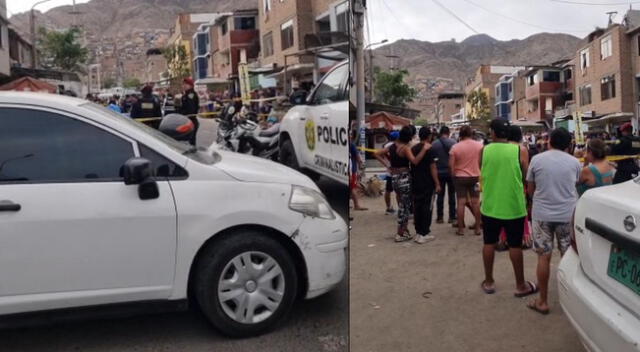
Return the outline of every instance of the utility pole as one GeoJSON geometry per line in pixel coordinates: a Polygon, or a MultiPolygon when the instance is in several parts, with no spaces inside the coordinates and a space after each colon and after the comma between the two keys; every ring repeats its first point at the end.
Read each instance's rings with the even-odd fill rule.
{"type": "Polygon", "coordinates": [[[353,16],[355,36],[355,51],[356,101],[358,128],[359,136],[360,154],[361,160],[365,160],[366,137],[365,124],[365,75],[364,52],[363,48],[364,38],[363,34],[364,26],[364,16],[366,10],[364,0],[354,0],[353,16]]]}
{"type": "Polygon", "coordinates": [[[31,30],[32,52],[32,60],[33,68],[37,70],[38,62],[37,64],[38,56],[37,58],[36,35],[36,26],[35,22],[36,18],[35,13],[35,7],[43,3],[50,1],[51,0],[42,0],[36,3],[31,7],[30,14],[31,30]]]}

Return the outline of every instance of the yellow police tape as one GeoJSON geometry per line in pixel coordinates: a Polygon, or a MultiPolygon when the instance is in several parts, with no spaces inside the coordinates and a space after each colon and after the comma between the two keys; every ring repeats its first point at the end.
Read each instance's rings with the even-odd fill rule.
{"type": "MultiPolygon", "coordinates": [[[[216,116],[221,114],[221,112],[207,112],[203,113],[187,115],[183,115],[187,117],[192,117],[196,116],[202,118],[217,118],[216,116]]],[[[135,118],[133,119],[139,122],[145,122],[161,120],[163,118],[161,117],[151,117],[147,118],[135,118]]],[[[271,115],[269,114],[257,114],[257,116],[262,117],[267,117],[271,115]]]]}
{"type": "MultiPolygon", "coordinates": [[[[640,154],[638,155],[619,155],[607,156],[606,159],[607,161],[611,161],[613,162],[622,160],[627,159],[636,158],[640,158],[640,154]]],[[[379,150],[377,149],[358,147],[357,149],[367,152],[375,153],[379,150]]],[[[579,162],[584,162],[584,158],[578,158],[579,162]]]]}

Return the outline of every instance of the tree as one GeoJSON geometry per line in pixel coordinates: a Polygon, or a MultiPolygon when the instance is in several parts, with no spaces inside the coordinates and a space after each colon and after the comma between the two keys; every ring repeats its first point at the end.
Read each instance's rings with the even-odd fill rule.
{"type": "Polygon", "coordinates": [[[414,125],[419,126],[425,126],[429,124],[429,121],[425,119],[417,119],[414,121],[414,125]]]}
{"type": "Polygon", "coordinates": [[[133,77],[131,78],[129,78],[123,81],[123,84],[124,88],[138,88],[142,85],[141,81],[137,78],[133,77]]]}
{"type": "Polygon", "coordinates": [[[405,70],[382,71],[379,69],[375,69],[376,78],[375,82],[376,96],[377,100],[385,104],[395,106],[405,106],[407,102],[411,102],[416,95],[416,90],[414,89],[404,82],[404,78],[409,72],[405,70]]]}
{"type": "Polygon", "coordinates": [[[185,45],[170,45],[162,51],[167,62],[170,78],[175,78],[182,79],[191,76],[191,68],[189,59],[185,45]]]}
{"type": "Polygon", "coordinates": [[[482,120],[487,121],[491,120],[491,109],[489,106],[489,99],[485,91],[480,89],[473,90],[468,96],[467,101],[470,106],[470,110],[468,114],[469,119],[478,119],[482,120]]]}
{"type": "Polygon", "coordinates": [[[112,88],[116,86],[116,80],[110,76],[103,81],[103,87],[107,89],[112,88]]]}
{"type": "Polygon", "coordinates": [[[52,68],[75,72],[83,72],[83,65],[87,62],[89,51],[78,42],[78,38],[81,33],[80,29],[74,27],[63,31],[48,31],[44,28],[39,28],[39,39],[36,46],[41,53],[41,64],[46,68],[52,68]]]}

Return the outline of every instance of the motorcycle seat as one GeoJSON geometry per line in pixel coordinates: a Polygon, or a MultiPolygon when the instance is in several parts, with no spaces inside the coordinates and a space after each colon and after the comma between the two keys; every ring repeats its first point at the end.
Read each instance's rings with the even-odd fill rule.
{"type": "Polygon", "coordinates": [[[277,130],[264,130],[259,133],[259,137],[272,137],[278,134],[280,132],[277,130]]]}

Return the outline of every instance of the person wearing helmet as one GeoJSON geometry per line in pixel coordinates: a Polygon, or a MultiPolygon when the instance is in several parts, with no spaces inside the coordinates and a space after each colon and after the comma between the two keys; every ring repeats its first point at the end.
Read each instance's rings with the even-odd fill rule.
{"type": "Polygon", "coordinates": [[[196,145],[196,135],[199,128],[199,122],[197,118],[197,114],[199,113],[200,106],[198,94],[194,91],[194,80],[189,77],[183,80],[183,94],[181,100],[181,104],[179,112],[184,115],[185,115],[191,120],[195,127],[195,131],[190,142],[192,145],[196,145]]]}
{"type": "MultiPolygon", "coordinates": [[[[620,137],[612,147],[612,155],[626,155],[633,156],[637,154],[637,151],[640,146],[640,140],[632,135],[633,127],[631,123],[627,122],[619,128],[620,137]]],[[[640,170],[634,157],[618,161],[618,166],[613,180],[613,184],[622,183],[632,179],[637,176],[640,170]]]]}

